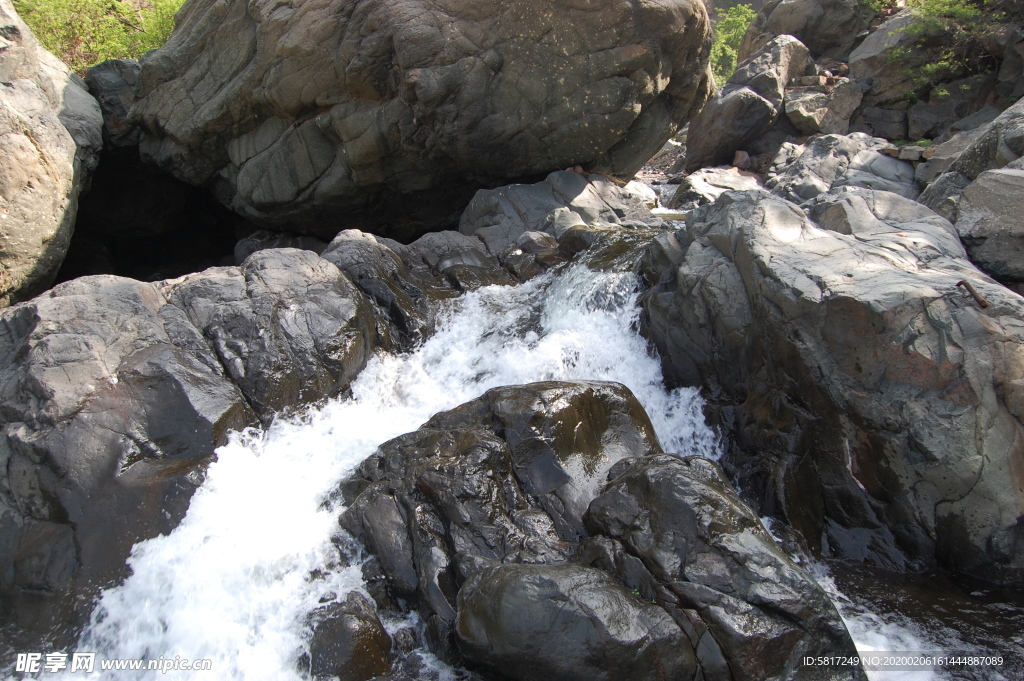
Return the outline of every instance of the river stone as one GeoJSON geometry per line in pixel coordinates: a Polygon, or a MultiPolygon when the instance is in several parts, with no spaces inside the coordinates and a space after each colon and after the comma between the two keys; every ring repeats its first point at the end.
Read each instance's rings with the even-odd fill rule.
{"type": "Polygon", "coordinates": [[[856,83],[846,78],[841,78],[831,90],[821,86],[795,87],[787,89],[785,96],[785,112],[790,121],[804,134],[829,133],[845,134],[849,130],[850,117],[860,104],[862,97],[862,91],[856,83]]]}
{"type": "Polygon", "coordinates": [[[650,679],[693,679],[697,669],[694,651],[687,637],[663,609],[637,598],[604,571],[572,564],[552,565],[507,564],[483,571],[470,578],[459,592],[456,630],[459,646],[467,657],[504,678],[519,681],[559,678],[568,681],[646,681],[650,679]]]}
{"type": "Polygon", "coordinates": [[[1001,281],[1024,281],[1024,224],[1020,221],[1024,207],[1024,170],[1011,167],[1019,164],[1015,162],[1010,166],[981,173],[976,180],[965,188],[958,204],[956,228],[973,262],[981,269],[1001,281]]]}
{"type": "Polygon", "coordinates": [[[226,204],[255,223],[332,238],[340,221],[350,226],[368,226],[404,241],[439,225],[453,224],[474,191],[576,165],[620,176],[632,175],[705,103],[713,85],[707,65],[711,33],[704,3],[695,1],[557,0],[480,5],[459,0],[366,0],[336,4],[305,3],[285,11],[265,0],[252,3],[203,1],[188,4],[167,44],[145,59],[130,120],[142,128],[141,155],[188,183],[210,185],[226,204]]]}
{"type": "Polygon", "coordinates": [[[26,24],[19,18],[9,0],[0,0],[0,241],[0,307],[29,298],[50,286],[66,254],[74,226],[79,194],[88,186],[89,178],[97,163],[102,142],[100,109],[80,78],[40,45],[26,24]]]}
{"type": "Polygon", "coordinates": [[[311,675],[317,679],[337,679],[341,681],[369,681],[387,674],[392,668],[392,641],[372,605],[361,593],[352,592],[342,601],[318,608],[310,615],[313,633],[309,648],[311,675]]]}
{"type": "Polygon", "coordinates": [[[1017,394],[1024,357],[1024,301],[971,266],[950,224],[912,201],[883,192],[847,187],[835,189],[807,205],[808,212],[761,192],[732,192],[690,215],[673,258],[650,258],[648,263],[669,263],[666,271],[645,273],[646,280],[659,283],[643,299],[649,331],[663,358],[671,385],[700,385],[713,397],[712,417],[721,421],[733,438],[725,464],[762,513],[777,515],[799,530],[815,551],[900,568],[934,564],[1008,584],[1024,580],[1024,540],[1020,534],[1024,400],[1017,394]],[[989,302],[984,310],[956,284],[967,279],[989,302]]]}
{"type": "Polygon", "coordinates": [[[808,64],[808,50],[800,41],[788,35],[782,35],[769,42],[739,65],[728,81],[715,95],[690,124],[687,139],[685,168],[689,173],[707,166],[727,164],[733,159],[735,152],[770,129],[782,112],[785,88],[792,79],[802,75],[808,64]]]}
{"type": "Polygon", "coordinates": [[[531,184],[512,184],[495,189],[478,191],[462,215],[459,230],[462,234],[471,235],[481,240],[491,255],[500,255],[515,244],[528,231],[544,232],[560,240],[571,227],[616,225],[659,227],[663,222],[652,214],[649,193],[635,191],[628,185],[623,187],[604,175],[579,173],[572,171],[555,171],[542,182],[531,184]]]}
{"type": "Polygon", "coordinates": [[[867,29],[874,15],[870,7],[858,0],[770,0],[760,10],[744,36],[738,50],[738,60],[746,59],[777,36],[788,35],[793,36],[804,43],[815,58],[824,56],[845,61],[859,34],[867,29]]]}
{"type": "MultiPolygon", "coordinates": [[[[803,667],[804,655],[837,654],[856,655],[856,650],[834,605],[813,578],[784,554],[753,512],[733,490],[719,466],[701,457],[679,458],[665,455],[638,459],[616,475],[590,507],[587,517],[588,528],[621,542],[629,553],[639,558],[665,591],[658,598],[675,604],[676,609],[695,608],[728,660],[734,679],[791,679],[814,678],[816,673],[803,667]]],[[[864,678],[858,669],[829,678],[864,678]]]]}

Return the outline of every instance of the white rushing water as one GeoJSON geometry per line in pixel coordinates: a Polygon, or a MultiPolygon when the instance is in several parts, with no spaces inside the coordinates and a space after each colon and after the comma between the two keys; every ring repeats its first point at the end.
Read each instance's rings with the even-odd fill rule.
{"type": "MultiPolygon", "coordinates": [[[[496,386],[559,379],[596,379],[622,382],[634,392],[649,413],[665,451],[717,457],[717,439],[703,421],[699,396],[692,390],[665,391],[659,363],[637,331],[636,276],[628,273],[597,273],[575,264],[556,278],[547,275],[517,287],[488,287],[454,300],[436,334],[410,355],[374,357],[352,387],[352,399],[334,401],[295,418],[278,420],[268,430],[238,433],[222,448],[181,524],[171,534],[137,544],[129,561],[133,574],[119,587],[105,591],[77,650],[96,652],[99,659],[210,659],[216,679],[301,679],[297,661],[307,645],[305,619],[324,596],[364,588],[359,567],[336,567],[331,537],[338,532],[338,509],[324,508],[325,496],[382,442],[420,426],[433,414],[459,405],[496,386]],[[328,573],[325,579],[309,579],[314,569],[328,573]]],[[[120,672],[124,679],[167,678],[158,672],[120,672]]],[[[210,672],[195,672],[194,677],[210,681],[210,672]]],[[[175,671],[175,679],[190,678],[189,672],[175,671]]]]}

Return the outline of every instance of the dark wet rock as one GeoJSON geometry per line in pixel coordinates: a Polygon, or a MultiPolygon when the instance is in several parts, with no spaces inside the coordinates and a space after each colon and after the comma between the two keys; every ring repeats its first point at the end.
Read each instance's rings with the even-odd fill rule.
{"type": "Polygon", "coordinates": [[[607,176],[566,171],[552,172],[543,182],[532,184],[517,184],[477,192],[462,215],[459,231],[482,241],[488,253],[499,256],[513,246],[524,233],[531,231],[545,232],[560,240],[571,227],[612,225],[633,226],[661,226],[661,219],[652,215],[649,196],[632,190],[629,186],[621,186],[607,176]]]}
{"type": "MultiPolygon", "coordinates": [[[[729,664],[734,679],[791,679],[816,678],[817,674],[802,665],[803,655],[857,654],[842,622],[823,589],[778,547],[751,509],[739,499],[717,464],[699,457],[680,458],[666,455],[640,459],[618,470],[601,495],[591,505],[585,521],[592,532],[620,541],[629,555],[638,557],[657,585],[654,597],[681,622],[688,622],[685,610],[696,611],[711,635],[703,647],[716,646],[729,664]]],[[[859,678],[860,674],[852,672],[836,678],[859,678]]]]}
{"type": "Polygon", "coordinates": [[[606,572],[574,564],[548,565],[507,564],[480,572],[469,579],[459,592],[456,632],[460,648],[471,659],[503,678],[525,681],[556,678],[571,681],[645,681],[649,679],[693,679],[697,670],[696,656],[688,639],[664,610],[631,594],[606,572]]]}
{"type": "Polygon", "coordinates": [[[1009,583],[1024,579],[1024,550],[1019,535],[1022,410],[1016,393],[1024,302],[971,266],[951,224],[916,203],[885,192],[845,187],[819,197],[803,210],[760,192],[730,193],[692,214],[687,227],[648,259],[647,281],[659,282],[643,299],[651,336],[660,349],[671,384],[703,386],[714,405],[708,412],[732,437],[726,467],[762,512],[782,518],[799,530],[815,552],[848,557],[898,569],[939,563],[955,570],[1009,583]],[[984,310],[956,283],[966,279],[989,303],[984,310]]]}
{"type": "Polygon", "coordinates": [[[373,606],[360,593],[354,592],[349,594],[344,602],[334,603],[315,610],[311,615],[313,635],[309,650],[310,660],[310,672],[314,678],[321,679],[335,678],[341,681],[368,681],[389,673],[392,667],[392,640],[381,623],[373,606]]]}
{"type": "Polygon", "coordinates": [[[227,375],[240,388],[259,417],[267,423],[279,410],[336,395],[359,373],[372,353],[376,337],[371,311],[353,283],[330,262],[309,251],[294,249],[262,250],[249,257],[241,267],[216,268],[163,283],[161,290],[169,302],[184,311],[190,322],[212,346],[227,375]]]}
{"type": "Polygon", "coordinates": [[[823,56],[845,60],[861,33],[867,29],[875,12],[859,0],[770,0],[761,9],[744,36],[739,49],[738,59],[746,59],[777,36],[788,35],[794,36],[805,44],[815,58],[823,56]]]}
{"type": "Polygon", "coordinates": [[[97,164],[102,143],[102,117],[99,106],[89,94],[82,80],[42,47],[8,0],[0,0],[0,234],[4,235],[0,256],[0,307],[30,298],[48,287],[56,277],[74,229],[78,198],[85,189],[97,164]]]}
{"type": "Polygon", "coordinates": [[[269,4],[197,2],[188,6],[167,44],[145,59],[130,120],[140,126],[142,156],[190,184],[211,186],[226,205],[258,224],[332,238],[340,221],[407,241],[429,229],[456,223],[460,209],[476,190],[577,165],[620,176],[631,176],[708,99],[712,86],[707,63],[711,34],[704,3],[685,0],[657,3],[594,2],[524,3],[485,7],[459,0],[437,5],[414,0],[364,0],[342,6],[306,4],[286,13],[269,4]]]}
{"type": "MultiPolygon", "coordinates": [[[[849,651],[853,647],[832,605],[811,579],[776,547],[751,510],[740,501],[714,463],[663,455],[646,414],[623,385],[595,382],[547,383],[497,388],[456,409],[436,415],[420,429],[384,444],[342,488],[349,505],[340,520],[376,557],[395,597],[412,600],[427,622],[435,651],[448,659],[476,666],[490,678],[657,678],[752,679],[750,655],[771,650],[772,679],[802,678],[791,661],[827,645],[849,651]],[[679,492],[630,487],[634,500],[625,502],[620,484],[637,470],[649,470],[666,470],[679,492]],[[645,537],[628,525],[654,517],[645,537]],[[689,566],[690,572],[660,570],[658,561],[689,566]],[[736,575],[716,569],[728,563],[736,575]],[[630,517],[614,518],[624,508],[630,517]]],[[[863,679],[859,670],[822,678],[863,679]]]]}
{"type": "Polygon", "coordinates": [[[769,42],[739,65],[729,80],[715,95],[690,124],[687,140],[685,168],[689,173],[707,166],[727,164],[733,159],[735,153],[770,129],[784,111],[783,104],[785,89],[792,79],[802,75],[808,64],[808,50],[800,41],[788,35],[782,35],[769,42]]]}

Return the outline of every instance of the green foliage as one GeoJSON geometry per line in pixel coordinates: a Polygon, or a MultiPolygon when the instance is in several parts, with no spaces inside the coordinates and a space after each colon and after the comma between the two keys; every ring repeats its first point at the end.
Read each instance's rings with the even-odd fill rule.
{"type": "Polygon", "coordinates": [[[724,84],[736,69],[738,50],[743,37],[757,13],[752,9],[751,5],[742,4],[722,11],[716,11],[715,38],[712,48],[710,60],[717,84],[724,84]]]}
{"type": "Polygon", "coordinates": [[[147,52],[164,44],[174,26],[174,16],[184,0],[14,0],[15,8],[45,48],[60,58],[76,72],[83,73],[90,66],[107,59],[120,58],[137,59],[147,52]]]}

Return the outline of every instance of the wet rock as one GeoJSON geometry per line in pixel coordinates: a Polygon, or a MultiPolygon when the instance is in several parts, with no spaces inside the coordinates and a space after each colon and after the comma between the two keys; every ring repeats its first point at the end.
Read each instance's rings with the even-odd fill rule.
{"type": "Polygon", "coordinates": [[[369,681],[390,672],[392,667],[392,640],[384,628],[371,604],[360,593],[354,592],[347,596],[346,601],[325,606],[314,611],[311,616],[313,636],[310,646],[310,671],[313,677],[319,679],[335,678],[341,681],[369,681]]]}
{"type": "Polygon", "coordinates": [[[868,28],[874,13],[869,7],[855,0],[771,0],[761,9],[744,36],[738,51],[739,59],[746,59],[771,40],[782,35],[791,35],[803,42],[815,58],[823,56],[844,60],[862,32],[868,28]]]}
{"type": "Polygon", "coordinates": [[[3,247],[0,251],[0,307],[33,297],[52,283],[65,256],[74,227],[78,197],[88,186],[90,177],[97,164],[102,141],[100,109],[79,77],[41,46],[8,0],[0,0],[0,231],[3,235],[3,247]]]}
{"type": "Polygon", "coordinates": [[[331,238],[340,220],[406,241],[441,225],[452,225],[475,190],[578,165],[620,176],[632,175],[706,101],[712,87],[706,60],[712,36],[704,4],[687,0],[635,5],[607,0],[590,3],[523,3],[483,9],[467,2],[434,3],[364,0],[344,7],[307,4],[285,13],[268,4],[200,2],[189,6],[166,45],[145,59],[130,120],[142,129],[142,157],[191,184],[212,186],[225,203],[254,223],[331,238]]]}
{"type": "MultiPolygon", "coordinates": [[[[675,235],[685,255],[673,272],[646,272],[646,280],[660,283],[643,299],[650,330],[673,385],[702,385],[717,406],[710,411],[732,437],[727,467],[763,513],[779,516],[801,531],[813,550],[898,568],[936,562],[955,570],[1009,583],[1024,579],[1024,555],[1019,538],[1022,411],[1014,391],[1022,360],[1017,356],[1024,302],[971,266],[951,225],[916,203],[885,192],[847,187],[833,190],[801,209],[760,192],[729,193],[691,215],[687,230],[675,235]],[[990,304],[984,310],[956,284],[969,280],[990,304]]],[[[650,263],[672,266],[673,258],[650,258],[650,263]]]]}
{"type": "Polygon", "coordinates": [[[488,253],[497,256],[512,246],[527,231],[545,232],[560,240],[571,227],[592,225],[659,226],[662,221],[651,214],[650,197],[620,186],[606,176],[565,171],[550,173],[543,182],[530,185],[514,184],[491,190],[479,190],[462,215],[459,231],[465,235],[471,235],[483,242],[488,253]]]}
{"type": "Polygon", "coordinates": [[[184,311],[190,322],[209,341],[228,377],[240,388],[259,417],[266,423],[280,410],[333,396],[354,379],[371,355],[376,337],[372,313],[356,287],[332,264],[309,251],[294,249],[256,251],[241,267],[216,268],[163,283],[160,289],[169,302],[184,311]]]}
{"type": "Polygon", "coordinates": [[[679,187],[669,203],[669,207],[685,211],[715,201],[724,191],[757,189],[761,187],[761,181],[755,173],[742,172],[735,168],[715,167],[717,168],[705,168],[692,173],[681,180],[679,187]]]}
{"type": "Polygon", "coordinates": [[[745,148],[746,144],[769,130],[782,112],[784,92],[790,80],[802,74],[808,64],[808,50],[800,41],[787,34],[772,40],[738,66],[736,71],[690,124],[687,140],[685,168],[689,173],[707,166],[723,165],[730,162],[737,150],[745,148]]]}
{"type": "Polygon", "coordinates": [[[665,610],[640,600],[603,571],[572,564],[552,565],[507,564],[477,573],[459,591],[456,633],[460,647],[468,657],[503,678],[526,681],[545,678],[557,678],[578,681],[642,681],[655,678],[691,679],[697,671],[695,654],[689,641],[665,610]]]}
{"type": "Polygon", "coordinates": [[[964,188],[957,210],[956,228],[973,262],[981,269],[1000,281],[1024,281],[1024,232],[1021,228],[1021,212],[1024,208],[1024,170],[1013,166],[1020,166],[1020,162],[1015,162],[1006,167],[981,173],[974,182],[964,188]]]}
{"type": "Polygon", "coordinates": [[[820,86],[788,88],[785,95],[785,112],[791,122],[804,134],[829,133],[845,134],[849,130],[850,117],[860,104],[863,92],[855,82],[845,78],[840,80],[834,86],[824,87],[820,86]]]}
{"type": "MultiPolygon", "coordinates": [[[[684,459],[665,455],[636,460],[617,474],[590,507],[587,517],[588,529],[621,542],[630,554],[639,558],[660,586],[657,599],[682,620],[684,608],[697,611],[729,664],[733,678],[756,679],[798,679],[816,676],[801,663],[804,655],[857,653],[831,600],[812,578],[781,551],[754,513],[739,498],[717,465],[698,456],[684,459]]],[[[851,671],[834,678],[862,678],[860,671],[851,671]]]]}

